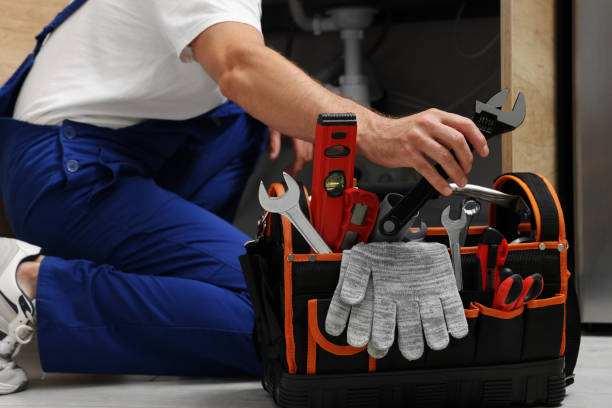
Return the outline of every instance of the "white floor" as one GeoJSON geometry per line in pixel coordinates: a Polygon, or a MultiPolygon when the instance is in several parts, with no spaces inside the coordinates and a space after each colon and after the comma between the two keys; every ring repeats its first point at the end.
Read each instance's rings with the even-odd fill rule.
{"type": "MultiPolygon", "coordinates": [[[[184,408],[195,407],[200,408],[211,407],[220,408],[239,407],[270,408],[275,406],[272,400],[261,387],[259,382],[251,379],[196,379],[173,377],[117,376],[60,374],[46,374],[43,380],[36,349],[32,346],[21,351],[19,362],[30,374],[30,386],[28,390],[17,394],[0,397],[0,407],[30,407],[63,408],[109,407],[144,408],[169,407],[184,408]]],[[[612,406],[612,337],[600,336],[584,336],[576,374],[576,383],[568,388],[568,395],[563,405],[566,408],[607,408],[612,406]]]]}

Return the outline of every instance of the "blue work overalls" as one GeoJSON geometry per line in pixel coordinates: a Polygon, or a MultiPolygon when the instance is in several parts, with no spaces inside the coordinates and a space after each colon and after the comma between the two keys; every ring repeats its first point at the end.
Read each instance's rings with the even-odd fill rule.
{"type": "Polygon", "coordinates": [[[46,256],[41,264],[37,289],[38,339],[42,368],[50,372],[69,372],[192,375],[258,374],[260,369],[252,343],[253,312],[238,260],[248,237],[229,224],[234,215],[241,192],[265,144],[266,128],[233,103],[227,103],[199,117],[183,121],[149,120],[133,126],[114,130],[66,120],[60,126],[41,126],[12,119],[15,99],[45,37],[86,1],[74,0],[37,38],[37,47],[0,91],[0,187],[10,225],[18,238],[42,247],[46,256]]]}

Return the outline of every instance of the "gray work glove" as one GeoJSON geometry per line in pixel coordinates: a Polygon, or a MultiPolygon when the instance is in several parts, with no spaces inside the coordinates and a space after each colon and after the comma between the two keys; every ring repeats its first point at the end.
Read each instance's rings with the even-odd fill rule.
{"type": "Polygon", "coordinates": [[[428,345],[431,349],[438,350],[444,349],[449,343],[449,333],[456,338],[462,338],[468,334],[468,327],[461,299],[458,292],[450,258],[446,246],[436,243],[412,242],[379,242],[366,244],[361,243],[352,248],[344,276],[340,295],[341,301],[354,307],[364,302],[371,279],[374,293],[374,305],[372,330],[369,347],[379,352],[377,358],[384,356],[393,344],[397,323],[399,348],[402,355],[409,360],[419,359],[424,353],[423,331],[428,345]]]}
{"type": "MultiPolygon", "coordinates": [[[[374,295],[371,279],[367,284],[362,301],[352,306],[342,301],[340,295],[347,269],[347,266],[350,262],[351,250],[344,250],[342,259],[339,280],[330,304],[326,318],[325,325],[325,329],[328,334],[335,336],[342,334],[346,327],[348,320],[347,339],[347,343],[354,347],[362,347],[369,343],[371,333],[374,303],[374,295]]],[[[368,351],[374,358],[382,358],[386,353],[368,346],[368,351]]]]}

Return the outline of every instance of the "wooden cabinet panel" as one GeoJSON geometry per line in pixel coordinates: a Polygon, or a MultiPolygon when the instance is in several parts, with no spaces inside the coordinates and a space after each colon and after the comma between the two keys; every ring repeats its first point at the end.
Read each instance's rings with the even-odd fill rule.
{"type": "Polygon", "coordinates": [[[555,33],[555,0],[501,0],[501,24],[502,88],[510,87],[512,92],[512,103],[520,90],[526,95],[527,115],[524,124],[511,134],[504,135],[502,141],[502,168],[503,172],[518,171],[527,171],[540,173],[546,177],[556,186],[557,174],[556,113],[555,33]]]}
{"type": "Polygon", "coordinates": [[[16,69],[22,61],[32,50],[35,44],[34,37],[52,20],[54,16],[70,2],[69,0],[24,0],[20,1],[10,0],[0,0],[0,83],[4,83],[16,69]]]}

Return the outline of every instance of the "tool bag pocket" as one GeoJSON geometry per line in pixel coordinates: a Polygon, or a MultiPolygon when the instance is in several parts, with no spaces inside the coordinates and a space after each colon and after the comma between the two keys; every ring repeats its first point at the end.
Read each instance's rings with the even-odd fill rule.
{"type": "Polygon", "coordinates": [[[349,345],[346,341],[346,331],[339,336],[330,336],[325,331],[325,320],[331,299],[310,299],[307,303],[308,326],[307,345],[307,374],[343,373],[375,371],[376,361],[367,354],[366,347],[356,348],[349,345]]]}
{"type": "Polygon", "coordinates": [[[473,305],[469,305],[468,309],[464,309],[469,329],[468,335],[460,339],[456,339],[449,335],[450,341],[448,347],[442,350],[435,350],[427,349],[426,354],[426,365],[428,368],[459,367],[473,365],[475,357],[477,342],[478,325],[479,309],[473,305]]]}
{"type": "Polygon", "coordinates": [[[258,254],[248,254],[240,257],[241,264],[253,306],[254,312],[254,319],[253,338],[256,350],[260,358],[279,359],[284,348],[281,309],[279,300],[280,286],[278,280],[274,281],[266,258],[258,254]]]}
{"type": "Polygon", "coordinates": [[[564,349],[565,336],[564,329],[564,319],[566,294],[559,294],[553,297],[534,300],[526,304],[525,317],[524,337],[521,358],[522,361],[531,361],[555,358],[559,356],[560,350],[564,349]]]}
{"type": "Polygon", "coordinates": [[[478,303],[472,303],[479,311],[475,361],[476,365],[499,364],[515,362],[520,360],[523,336],[524,316],[524,307],[511,311],[502,311],[488,307],[478,303]]]}

